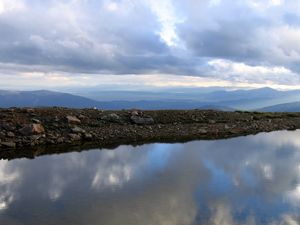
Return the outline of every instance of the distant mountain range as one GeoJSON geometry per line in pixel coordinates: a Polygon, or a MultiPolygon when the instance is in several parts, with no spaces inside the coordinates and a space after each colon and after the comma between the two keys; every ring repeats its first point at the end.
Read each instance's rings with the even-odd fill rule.
{"type": "Polygon", "coordinates": [[[293,103],[288,103],[275,105],[266,107],[259,109],[258,110],[258,111],[267,112],[300,112],[300,102],[291,102],[293,103]]]}
{"type": "Polygon", "coordinates": [[[57,92],[47,91],[43,90],[33,91],[5,91],[1,90],[0,93],[0,107],[4,108],[11,107],[32,107],[53,106],[66,107],[79,108],[83,108],[97,106],[99,102],[87,98],[70,94],[57,92]]]}
{"type": "Polygon", "coordinates": [[[90,91],[86,90],[83,92],[77,92],[76,94],[90,98],[99,101],[128,101],[132,102],[145,101],[166,102],[182,102],[188,104],[188,102],[194,106],[204,105],[224,108],[247,110],[255,110],[255,109],[278,104],[300,101],[300,90],[286,91],[280,91],[269,88],[263,88],[247,90],[234,90],[230,91],[226,90],[217,90],[214,88],[210,89],[206,88],[183,88],[182,90],[178,88],[174,90],[160,91],[108,91],[90,91]]]}
{"type": "Polygon", "coordinates": [[[102,109],[115,109],[113,110],[121,109],[136,108],[145,109],[193,109],[197,108],[204,109],[232,110],[234,109],[225,106],[217,105],[207,105],[207,104],[195,101],[191,101],[179,100],[180,101],[172,100],[167,101],[165,100],[137,101],[98,101],[94,100],[84,97],[65,93],[42,90],[34,91],[8,91],[0,90],[0,108],[17,107],[49,107],[53,106],[75,108],[92,108],[94,107],[102,109]]]}
{"type": "Polygon", "coordinates": [[[226,91],[228,90],[215,90],[210,92],[202,91],[197,92],[196,90],[181,92],[179,90],[175,92],[156,92],[122,91],[102,91],[90,93],[85,93],[73,94],[43,90],[33,91],[14,91],[0,90],[0,108],[17,107],[49,107],[54,106],[76,108],[91,108],[95,107],[103,109],[126,109],[130,108],[151,109],[213,109],[229,111],[238,110],[280,111],[296,112],[300,110],[300,91],[280,91],[269,88],[261,88],[259,89],[226,91]]]}

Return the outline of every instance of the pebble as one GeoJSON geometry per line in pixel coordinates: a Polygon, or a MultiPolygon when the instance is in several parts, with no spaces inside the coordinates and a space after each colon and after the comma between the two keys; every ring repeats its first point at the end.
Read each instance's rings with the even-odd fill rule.
{"type": "Polygon", "coordinates": [[[1,144],[3,147],[10,148],[16,148],[16,143],[14,142],[1,142],[1,144]]]}

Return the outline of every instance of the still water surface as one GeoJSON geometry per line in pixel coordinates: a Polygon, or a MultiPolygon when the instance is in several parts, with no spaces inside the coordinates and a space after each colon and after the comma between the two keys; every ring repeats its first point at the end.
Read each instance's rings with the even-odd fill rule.
{"type": "Polygon", "coordinates": [[[137,147],[127,146],[121,146],[114,150],[94,150],[39,157],[33,160],[23,159],[8,161],[4,160],[0,161],[0,225],[7,225],[125,225],[183,225],[206,224],[224,225],[239,224],[299,224],[300,218],[300,131],[289,132],[277,132],[217,141],[196,141],[183,144],[149,144],[137,147]]]}

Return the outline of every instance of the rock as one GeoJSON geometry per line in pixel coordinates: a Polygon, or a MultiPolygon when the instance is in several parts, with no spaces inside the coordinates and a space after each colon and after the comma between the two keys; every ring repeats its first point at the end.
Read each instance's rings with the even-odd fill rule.
{"type": "Polygon", "coordinates": [[[89,141],[93,139],[93,138],[92,134],[86,133],[84,135],[84,139],[89,141]]]}
{"type": "Polygon", "coordinates": [[[40,124],[32,124],[32,130],[33,134],[41,134],[45,132],[45,131],[44,127],[40,124]]]}
{"type": "Polygon", "coordinates": [[[78,116],[80,120],[83,120],[87,118],[87,116],[81,114],[78,116]]]}
{"type": "Polygon", "coordinates": [[[59,137],[57,140],[57,143],[63,143],[64,142],[64,138],[63,137],[59,137]]]}
{"type": "Polygon", "coordinates": [[[149,116],[147,117],[131,116],[131,121],[136,124],[141,125],[154,124],[154,122],[153,118],[149,116]]]}
{"type": "Polygon", "coordinates": [[[1,125],[2,128],[8,131],[14,131],[15,130],[15,126],[11,125],[13,124],[7,123],[5,123],[1,125]]]}
{"type": "Polygon", "coordinates": [[[40,124],[29,124],[31,125],[27,125],[20,129],[19,131],[22,135],[27,136],[35,134],[41,134],[45,132],[45,131],[44,127],[40,124]]]}
{"type": "Polygon", "coordinates": [[[207,134],[208,133],[206,129],[202,128],[200,130],[199,128],[199,133],[202,134],[207,134]]]}
{"type": "Polygon", "coordinates": [[[138,116],[139,115],[138,111],[132,111],[131,114],[131,116],[138,116]]]}
{"type": "Polygon", "coordinates": [[[75,127],[71,129],[73,133],[84,133],[87,132],[83,129],[77,126],[75,126],[75,127]]]}
{"type": "MultiPolygon", "coordinates": [[[[6,135],[7,134],[3,131],[0,131],[0,138],[4,138],[6,135]]],[[[0,139],[0,141],[1,141],[1,140],[0,139]]]]}
{"type": "Polygon", "coordinates": [[[20,133],[25,136],[28,136],[32,134],[32,129],[30,125],[28,125],[20,129],[19,130],[20,133]]]}
{"type": "Polygon", "coordinates": [[[14,133],[10,131],[11,132],[7,132],[7,137],[8,137],[12,138],[16,136],[15,135],[14,133]]]}
{"type": "Polygon", "coordinates": [[[80,124],[81,122],[76,116],[72,116],[68,115],[67,117],[66,115],[66,118],[68,122],[68,123],[73,124],[80,124]]]}
{"type": "Polygon", "coordinates": [[[47,144],[51,144],[52,145],[57,143],[53,140],[49,140],[49,138],[46,142],[47,144]]]}
{"type": "Polygon", "coordinates": [[[114,122],[118,123],[122,122],[120,116],[116,115],[118,114],[112,113],[110,114],[108,114],[101,117],[101,119],[109,122],[114,122]]]}
{"type": "Polygon", "coordinates": [[[14,142],[1,142],[1,146],[8,148],[16,148],[16,143],[14,142]]]}
{"type": "Polygon", "coordinates": [[[52,123],[52,126],[58,128],[60,127],[58,123],[52,123]]]}
{"type": "Polygon", "coordinates": [[[226,123],[224,126],[225,131],[226,130],[230,129],[230,125],[229,127],[226,123]]]}
{"type": "Polygon", "coordinates": [[[209,120],[208,123],[211,124],[215,124],[217,122],[214,120],[209,120]]]}
{"type": "Polygon", "coordinates": [[[240,134],[242,132],[240,130],[236,129],[232,129],[231,131],[230,129],[230,133],[236,135],[236,134],[240,134]]]}
{"type": "Polygon", "coordinates": [[[68,135],[71,139],[73,141],[77,141],[81,140],[81,136],[80,135],[71,133],[72,134],[68,134],[68,135]]]}
{"type": "Polygon", "coordinates": [[[37,118],[32,118],[31,120],[32,122],[37,124],[41,123],[40,120],[36,119],[37,118]]]}
{"type": "Polygon", "coordinates": [[[48,133],[47,135],[47,139],[57,138],[56,137],[56,135],[52,133],[48,133]]]}
{"type": "Polygon", "coordinates": [[[39,135],[32,135],[30,138],[32,141],[38,140],[43,136],[39,135]]]}
{"type": "Polygon", "coordinates": [[[141,115],[141,112],[137,110],[135,110],[131,112],[131,116],[137,116],[141,115]]]}
{"type": "Polygon", "coordinates": [[[36,111],[32,108],[27,108],[25,112],[28,113],[34,113],[36,111]]]}

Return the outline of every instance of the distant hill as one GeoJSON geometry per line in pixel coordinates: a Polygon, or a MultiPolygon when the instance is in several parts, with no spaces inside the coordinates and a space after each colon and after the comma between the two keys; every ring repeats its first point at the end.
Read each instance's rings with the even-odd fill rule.
{"type": "Polygon", "coordinates": [[[248,99],[267,98],[272,98],[282,96],[282,94],[285,94],[289,92],[283,92],[270,88],[257,88],[259,89],[243,90],[238,90],[228,91],[224,90],[220,91],[216,91],[206,94],[206,99],[211,101],[220,100],[220,97],[222,101],[233,101],[243,99],[248,99]]]}
{"type": "Polygon", "coordinates": [[[263,88],[247,90],[218,90],[214,89],[210,90],[199,88],[199,90],[195,88],[191,89],[184,89],[180,90],[179,88],[175,90],[163,91],[110,91],[105,91],[85,90],[85,92],[77,92],[82,96],[93,99],[97,101],[133,101],[142,103],[144,101],[156,103],[156,104],[161,103],[169,105],[174,104],[171,102],[178,102],[185,103],[184,106],[191,104],[188,108],[196,106],[212,106],[223,107],[232,109],[251,110],[277,104],[300,101],[300,90],[286,91],[281,91],[269,88],[263,88]]]}
{"type": "Polygon", "coordinates": [[[0,107],[4,108],[13,107],[31,107],[54,106],[64,107],[77,108],[84,108],[98,106],[99,102],[84,97],[72,95],[71,94],[49,91],[44,90],[32,91],[5,91],[1,90],[0,93],[0,107]]]}
{"type": "Polygon", "coordinates": [[[227,90],[207,92],[201,92],[197,93],[194,89],[190,92],[156,92],[124,91],[118,92],[100,91],[96,93],[97,96],[89,97],[83,93],[79,95],[45,90],[31,91],[0,91],[0,107],[4,108],[13,107],[49,107],[54,106],[74,108],[91,108],[96,107],[102,109],[111,109],[115,110],[133,108],[154,110],[161,109],[213,109],[227,111],[232,111],[236,109],[241,110],[254,110],[259,109],[262,111],[286,111],[291,112],[298,111],[300,99],[300,91],[280,91],[269,88],[259,88],[261,89],[227,91],[227,90]],[[119,95],[121,100],[117,100],[119,95]]]}
{"type": "Polygon", "coordinates": [[[260,89],[243,90],[225,91],[227,90],[222,91],[218,91],[209,93],[205,96],[206,101],[215,102],[217,105],[221,103],[226,106],[233,108],[241,109],[246,110],[253,110],[253,109],[266,107],[271,105],[282,104],[293,101],[300,101],[300,90],[284,91],[280,91],[270,88],[258,88],[260,89]]]}
{"type": "Polygon", "coordinates": [[[300,102],[293,102],[291,103],[279,104],[271,106],[258,109],[258,111],[267,112],[300,112],[300,102]]]}
{"type": "Polygon", "coordinates": [[[0,90],[0,108],[19,107],[49,107],[56,106],[60,107],[79,108],[91,108],[96,107],[102,109],[112,109],[116,110],[121,109],[135,108],[144,109],[188,109],[213,109],[227,111],[231,111],[235,109],[220,105],[213,104],[209,105],[196,101],[175,100],[169,101],[164,100],[164,101],[155,100],[151,101],[98,101],[94,100],[84,97],[70,94],[66,93],[56,92],[44,90],[32,91],[8,91],[0,90]]]}
{"type": "Polygon", "coordinates": [[[225,111],[234,111],[235,109],[225,106],[214,104],[208,105],[208,104],[197,101],[184,101],[180,100],[176,101],[175,100],[165,101],[156,101],[152,100],[154,101],[120,101],[102,102],[99,104],[100,108],[107,109],[122,109],[135,108],[152,110],[169,109],[211,109],[225,111]]]}

